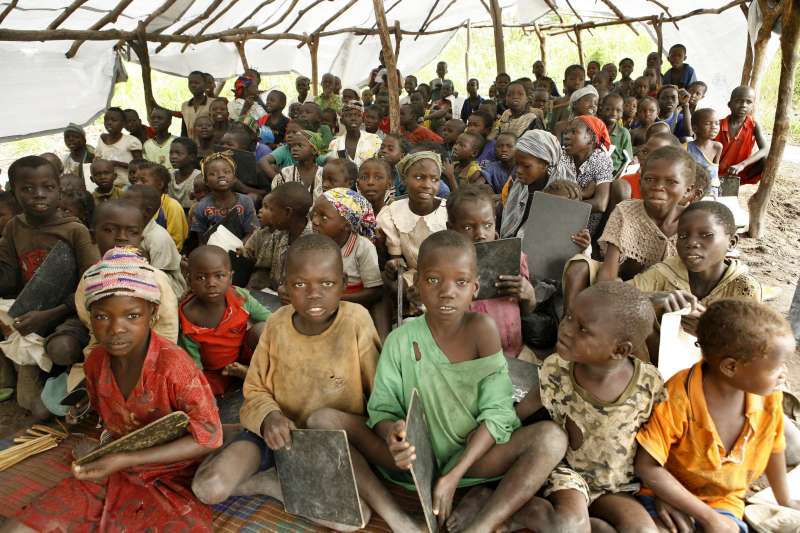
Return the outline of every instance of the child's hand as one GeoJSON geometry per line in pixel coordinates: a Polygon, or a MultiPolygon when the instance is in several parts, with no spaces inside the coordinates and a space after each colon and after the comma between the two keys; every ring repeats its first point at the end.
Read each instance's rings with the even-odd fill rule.
{"type": "Polygon", "coordinates": [[[405,421],[399,419],[393,425],[386,438],[388,447],[397,467],[402,470],[408,470],[416,458],[415,449],[406,439],[406,434],[405,421]]]}
{"type": "Polygon", "coordinates": [[[296,429],[295,424],[289,419],[283,415],[280,411],[276,410],[268,414],[262,425],[262,435],[266,443],[271,450],[277,450],[283,448],[291,449],[291,430],[296,429]]]}
{"type": "Polygon", "coordinates": [[[123,453],[113,453],[104,456],[97,460],[87,464],[81,465],[72,464],[72,468],[73,474],[76,479],[84,481],[100,481],[117,472],[129,467],[127,456],[123,453]]]}
{"type": "Polygon", "coordinates": [[[740,531],[739,526],[732,520],[716,512],[709,513],[709,519],[706,521],[699,521],[703,531],[718,533],[736,533],[740,531]]]}
{"type": "Polygon", "coordinates": [[[571,236],[572,241],[583,251],[587,249],[591,244],[591,235],[588,229],[584,228],[577,233],[571,236]]]}
{"type": "Polygon", "coordinates": [[[454,177],[455,173],[454,164],[452,161],[444,161],[442,165],[442,174],[448,177],[454,177]]]}
{"type": "Polygon", "coordinates": [[[528,280],[522,276],[516,275],[500,275],[495,285],[499,296],[512,298],[521,301],[531,301],[535,298],[533,288],[528,280]]]}
{"type": "Polygon", "coordinates": [[[594,196],[596,188],[596,182],[590,181],[582,190],[582,200],[590,199],[594,196]]]}
{"type": "Polygon", "coordinates": [[[237,248],[235,252],[238,257],[246,257],[247,255],[246,250],[244,246],[237,247],[237,248]]]}
{"type": "Polygon", "coordinates": [[[654,496],[654,506],[656,510],[656,515],[670,532],[675,533],[691,533],[695,531],[694,524],[694,520],[686,514],[676,509],[667,503],[654,496]]]}
{"type": "Polygon", "coordinates": [[[403,270],[407,269],[407,264],[403,258],[396,258],[390,260],[386,262],[384,269],[385,273],[388,275],[389,279],[396,279],[399,268],[402,268],[403,270]]]}
{"type": "Polygon", "coordinates": [[[744,170],[745,166],[740,163],[736,163],[738,164],[731,165],[728,169],[726,173],[727,175],[736,177],[744,170]]]}
{"type": "Polygon", "coordinates": [[[690,102],[691,96],[689,92],[685,89],[681,87],[678,91],[679,104],[682,106],[687,106],[690,102]]]}
{"type": "Polygon", "coordinates": [[[679,311],[683,309],[690,308],[692,312],[687,316],[698,316],[704,312],[705,308],[691,292],[683,290],[678,290],[670,292],[654,293],[651,299],[655,307],[663,313],[674,312],[679,311]]]}
{"type": "Polygon", "coordinates": [[[458,485],[459,479],[448,474],[439,478],[434,488],[432,496],[432,506],[433,512],[437,517],[437,521],[440,527],[444,526],[445,522],[452,512],[453,497],[458,485]]]}
{"type": "Polygon", "coordinates": [[[46,311],[31,311],[16,318],[13,323],[16,330],[23,336],[42,330],[47,326],[50,321],[50,314],[46,311]]]}
{"type": "Polygon", "coordinates": [[[241,379],[245,379],[248,371],[249,367],[238,362],[234,362],[224,367],[222,371],[222,375],[234,377],[241,379]]]}

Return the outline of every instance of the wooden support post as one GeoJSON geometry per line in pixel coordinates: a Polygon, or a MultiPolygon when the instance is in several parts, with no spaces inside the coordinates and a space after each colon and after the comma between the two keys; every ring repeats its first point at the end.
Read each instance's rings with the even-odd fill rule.
{"type": "Polygon", "coordinates": [[[152,72],[149,57],[148,43],[145,37],[146,26],[140,21],[137,28],[138,38],[127,42],[136,55],[140,64],[147,116],[149,119],[152,109],[158,105],[153,94],[152,85],[152,72]]]}
{"type": "Polygon", "coordinates": [[[318,84],[319,80],[318,69],[318,62],[317,55],[319,42],[319,38],[317,35],[313,35],[309,38],[308,47],[310,52],[311,64],[311,86],[312,96],[316,97],[318,94],[318,84]]]}
{"type": "Polygon", "coordinates": [[[537,36],[539,42],[540,52],[540,59],[545,67],[545,72],[547,67],[546,52],[546,36],[539,28],[538,24],[534,24],[534,30],[537,36]]]}
{"type": "Polygon", "coordinates": [[[497,74],[506,73],[505,52],[504,45],[502,21],[502,11],[498,0],[491,0],[490,11],[492,21],[494,37],[494,42],[497,70],[497,74]]]}
{"type": "Polygon", "coordinates": [[[397,67],[395,55],[391,45],[390,36],[383,4],[383,0],[373,0],[373,6],[383,53],[384,61],[387,72],[389,99],[389,108],[390,132],[399,132],[399,81],[397,73],[397,67]]]}
{"type": "Polygon", "coordinates": [[[399,20],[395,20],[394,26],[395,46],[394,52],[395,54],[395,61],[399,60],[400,44],[401,44],[402,36],[401,28],[399,20]]]}
{"type": "Polygon", "coordinates": [[[243,71],[249,70],[249,63],[246,56],[245,47],[245,41],[236,41],[234,44],[236,48],[241,61],[243,67],[243,71]]]}
{"type": "Polygon", "coordinates": [[[464,54],[465,69],[465,73],[466,79],[465,84],[469,81],[470,77],[469,72],[469,56],[471,44],[471,37],[470,22],[468,19],[466,29],[467,33],[466,38],[466,48],[464,54]]]}
{"type": "Polygon", "coordinates": [[[764,171],[756,193],[751,197],[748,203],[750,218],[749,235],[756,238],[761,236],[764,221],[771,194],[782,158],[788,135],[792,110],[792,98],[796,68],[798,61],[798,42],[800,38],[800,3],[793,1],[787,1],[784,6],[782,22],[781,47],[781,70],[775,119],[769,154],[766,160],[764,171]]]}
{"type": "Polygon", "coordinates": [[[781,14],[785,12],[785,4],[792,3],[792,0],[781,0],[771,8],[768,0],[758,0],[762,15],[762,25],[757,35],[753,48],[753,55],[752,70],[750,76],[749,84],[754,90],[756,94],[756,102],[759,89],[759,83],[767,62],[766,57],[767,46],[771,36],[774,26],[781,14]]]}
{"type": "Polygon", "coordinates": [[[653,25],[656,33],[657,39],[657,48],[660,60],[666,55],[664,48],[663,35],[663,31],[661,19],[663,17],[659,17],[658,19],[654,20],[653,25]]]}
{"type": "Polygon", "coordinates": [[[753,49],[751,40],[748,32],[746,39],[746,44],[745,59],[743,67],[741,81],[740,85],[749,85],[752,73],[753,63],[753,49]]]}
{"type": "Polygon", "coordinates": [[[579,64],[585,68],[584,63],[584,58],[581,37],[580,32],[582,31],[578,28],[576,28],[575,31],[577,50],[578,48],[579,64]]]}

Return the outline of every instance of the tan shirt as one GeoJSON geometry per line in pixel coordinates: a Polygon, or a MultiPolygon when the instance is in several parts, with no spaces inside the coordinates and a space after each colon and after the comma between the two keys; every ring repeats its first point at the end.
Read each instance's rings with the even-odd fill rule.
{"type": "Polygon", "coordinates": [[[366,415],[366,399],[373,385],[380,348],[380,341],[368,311],[362,305],[341,301],[335,321],[321,335],[307,336],[298,332],[291,321],[295,311],[291,305],[284,306],[271,315],[252,358],[243,389],[244,401],[240,411],[241,422],[245,428],[260,435],[262,423],[269,413],[278,410],[300,427],[304,426],[309,415],[320,408],[328,407],[359,415],[366,415]]]}
{"type": "Polygon", "coordinates": [[[188,100],[181,105],[181,112],[187,131],[187,136],[195,140],[196,140],[194,133],[194,124],[197,117],[201,114],[210,115],[209,111],[210,105],[213,100],[214,99],[206,97],[204,104],[196,107],[191,104],[191,100],[188,100]]]}

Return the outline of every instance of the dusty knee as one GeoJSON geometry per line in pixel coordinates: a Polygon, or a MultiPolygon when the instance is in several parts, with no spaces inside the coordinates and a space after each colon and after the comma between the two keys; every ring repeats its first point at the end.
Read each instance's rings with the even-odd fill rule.
{"type": "Polygon", "coordinates": [[[528,446],[529,450],[533,450],[539,457],[550,457],[557,462],[563,458],[566,452],[568,442],[566,433],[556,424],[551,421],[543,421],[530,426],[533,438],[528,439],[528,446]]]}
{"type": "Polygon", "coordinates": [[[199,500],[207,505],[211,505],[223,502],[230,496],[234,488],[226,478],[212,468],[205,470],[199,470],[196,474],[192,482],[192,491],[199,500]]]}
{"type": "Polygon", "coordinates": [[[343,420],[342,413],[336,409],[328,408],[322,408],[310,414],[307,420],[307,427],[311,429],[343,429],[343,420]]]}
{"type": "Polygon", "coordinates": [[[81,361],[82,357],[82,351],[79,341],[74,337],[70,335],[56,335],[49,339],[46,346],[46,351],[48,356],[56,365],[65,366],[70,366],[75,363],[81,361]]]}

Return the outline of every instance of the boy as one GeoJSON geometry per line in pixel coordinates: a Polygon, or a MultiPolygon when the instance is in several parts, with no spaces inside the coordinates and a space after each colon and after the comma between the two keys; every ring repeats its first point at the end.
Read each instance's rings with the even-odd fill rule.
{"type": "Polygon", "coordinates": [[[175,137],[168,131],[171,123],[171,114],[167,109],[156,107],[151,111],[150,118],[150,122],[156,133],[154,137],[146,140],[143,145],[143,158],[149,161],[163,166],[170,170],[173,168],[170,161],[169,154],[172,142],[175,137]]]}
{"type": "Polygon", "coordinates": [[[194,124],[195,118],[201,114],[210,114],[209,109],[210,105],[213,100],[206,95],[206,89],[207,85],[206,80],[202,72],[196,71],[192,71],[187,78],[187,85],[192,97],[181,105],[181,115],[183,122],[181,130],[181,135],[195,139],[194,124]]]}
{"type": "Polygon", "coordinates": [[[273,90],[268,93],[266,104],[269,115],[267,123],[274,135],[274,141],[269,148],[274,148],[278,145],[283,143],[285,139],[286,127],[289,120],[283,113],[287,99],[284,92],[277,90],[273,90]]]}
{"type": "Polygon", "coordinates": [[[452,80],[445,79],[448,69],[447,62],[441,61],[437,63],[436,72],[437,77],[430,81],[429,85],[431,89],[431,100],[434,101],[444,98],[441,94],[444,84],[448,82],[452,85],[452,80]]]}
{"type": "Polygon", "coordinates": [[[186,215],[181,205],[178,201],[166,194],[171,178],[169,171],[163,165],[152,163],[141,168],[132,184],[141,184],[149,186],[155,189],[161,194],[159,210],[157,211],[156,222],[167,230],[179,252],[188,235],[189,228],[186,215]]]}
{"type": "Polygon", "coordinates": [[[253,272],[247,285],[247,289],[260,290],[267,288],[277,290],[283,281],[286,267],[286,252],[291,244],[304,234],[312,232],[308,214],[312,206],[312,196],[301,182],[288,182],[278,186],[264,198],[262,207],[259,211],[259,217],[262,227],[253,234],[245,243],[243,255],[255,261],[253,272]]]}
{"type": "Polygon", "coordinates": [[[141,119],[137,111],[129,108],[124,110],[125,120],[125,128],[131,136],[138,138],[142,144],[148,139],[153,137],[156,134],[153,128],[142,123],[141,119]]]}
{"type": "Polygon", "coordinates": [[[154,188],[147,185],[131,185],[123,196],[125,200],[138,205],[144,217],[147,222],[142,231],[141,249],[147,257],[152,266],[163,271],[170,278],[171,286],[175,294],[179,299],[186,291],[186,284],[180,268],[181,257],[170,234],[156,221],[155,216],[159,209],[161,194],[154,188]]]}
{"type": "Polygon", "coordinates": [[[624,96],[632,95],[632,88],[634,80],[630,77],[634,69],[634,61],[630,58],[625,57],[619,63],[619,73],[621,74],[621,78],[616,85],[619,92],[624,96]]]}
{"type": "Polygon", "coordinates": [[[96,204],[98,205],[106,201],[120,198],[124,191],[123,185],[115,183],[116,176],[114,162],[102,159],[94,159],[90,165],[91,181],[96,185],[96,189],[92,194],[96,204]]]}
{"type": "Polygon", "coordinates": [[[601,67],[600,63],[596,60],[592,60],[587,63],[586,70],[585,74],[586,74],[586,84],[593,85],[594,76],[600,71],[601,67]]]}
{"type": "Polygon", "coordinates": [[[639,101],[638,106],[636,126],[630,131],[632,143],[634,147],[638,147],[644,144],[647,139],[647,129],[658,120],[659,105],[657,99],[647,96],[639,101]]]}
{"type": "Polygon", "coordinates": [[[570,98],[573,92],[584,87],[585,84],[586,72],[581,65],[575,64],[566,68],[563,81],[564,85],[564,94],[563,98],[555,100],[549,124],[548,130],[552,131],[557,123],[569,118],[571,114],[570,98]]]}
{"type": "Polygon", "coordinates": [[[400,122],[401,132],[406,139],[413,144],[417,144],[424,141],[431,141],[437,144],[443,144],[443,138],[428,128],[418,125],[419,115],[417,109],[413,104],[407,104],[400,107],[400,122]]]}
{"type": "Polygon", "coordinates": [[[624,100],[622,96],[617,93],[609,93],[602,100],[598,115],[607,127],[614,150],[611,155],[615,175],[619,174],[623,167],[633,160],[633,150],[630,132],[619,123],[622,117],[624,100]]]}
{"type": "Polygon", "coordinates": [[[721,142],[723,147],[720,158],[719,171],[719,176],[740,176],[742,184],[754,184],[760,181],[765,159],[769,151],[769,146],[764,139],[760,126],[751,115],[755,102],[755,92],[750,86],[740,86],[733,90],[728,104],[731,114],[720,122],[720,130],[715,140],[721,142]],[[754,146],[758,147],[757,151],[753,152],[754,146]]]}
{"type": "Polygon", "coordinates": [[[479,81],[472,77],[467,83],[467,90],[468,96],[464,101],[459,115],[463,123],[465,123],[470,115],[478,110],[480,105],[485,100],[478,94],[479,86],[479,81]]]}
{"type": "Polygon", "coordinates": [[[709,108],[699,110],[692,115],[692,128],[695,134],[695,139],[687,143],[687,150],[697,163],[708,172],[712,196],[717,196],[719,188],[721,184],[718,176],[720,158],[723,148],[721,143],[714,140],[718,135],[720,130],[720,122],[714,110],[709,108]]]}
{"type": "MultiPolygon", "coordinates": [[[[484,110],[476,110],[471,114],[467,120],[466,127],[464,131],[481,136],[485,140],[494,127],[495,121],[491,114],[484,110]]],[[[495,140],[485,141],[483,149],[477,159],[478,163],[483,166],[487,164],[495,158],[495,140]]]]}
{"type": "MultiPolygon", "coordinates": [[[[50,251],[59,242],[67,242],[74,253],[80,275],[100,258],[90,236],[88,229],[75,218],[61,218],[58,212],[60,194],[59,177],[51,164],[44,158],[37,156],[26,156],[15,161],[9,168],[9,184],[23,214],[14,217],[5,226],[0,244],[0,294],[7,298],[16,297],[26,283],[31,279],[50,251]]],[[[44,336],[57,331],[59,326],[74,315],[74,298],[70,295],[63,303],[53,308],[28,312],[14,319],[13,328],[23,336],[34,332],[44,336]]],[[[17,369],[16,385],[18,402],[20,406],[31,411],[36,418],[44,418],[50,415],[41,401],[40,395],[44,380],[39,368],[34,365],[15,365],[17,369]]],[[[1,383],[0,387],[14,386],[14,382],[1,383]]],[[[8,379],[13,376],[13,372],[4,373],[8,379]]],[[[3,366],[9,367],[9,361],[3,361],[3,366]]]]}
{"type": "Polygon", "coordinates": [[[338,113],[341,111],[342,103],[341,97],[334,93],[334,88],[335,80],[333,74],[327,73],[322,76],[321,83],[322,93],[314,98],[314,102],[322,109],[332,109],[338,113]]]}
{"type": "Polygon", "coordinates": [[[466,127],[465,123],[458,119],[450,119],[443,124],[442,131],[442,135],[444,142],[444,147],[446,148],[449,160],[453,160],[453,149],[457,139],[464,131],[466,127]]]}
{"type": "Polygon", "coordinates": [[[297,92],[297,97],[290,103],[295,104],[295,103],[302,104],[307,101],[308,95],[310,88],[310,79],[305,76],[298,76],[295,81],[295,88],[297,92]]]}
{"type": "Polygon", "coordinates": [[[87,143],[84,129],[80,126],[76,124],[71,123],[64,129],[64,144],[70,152],[62,159],[63,172],[76,175],[85,180],[83,165],[91,163],[94,158],[94,150],[87,143]]]}
{"type": "MultiPolygon", "coordinates": [[[[453,166],[452,170],[454,181],[460,185],[464,185],[470,183],[485,182],[481,173],[480,165],[477,163],[476,158],[483,148],[484,140],[480,135],[465,132],[459,135],[453,148],[453,166]]],[[[446,168],[445,173],[451,172],[449,168],[446,168]]]]}
{"type": "Polygon", "coordinates": [[[494,148],[495,158],[485,162],[482,168],[482,172],[485,180],[497,195],[500,193],[513,171],[515,163],[514,158],[516,139],[513,134],[507,133],[503,133],[498,135],[495,141],[494,148]]]}
{"type": "Polygon", "coordinates": [[[188,262],[190,292],[179,308],[181,331],[178,345],[185,349],[205,375],[214,394],[221,395],[229,388],[231,376],[244,380],[251,356],[270,313],[245,289],[232,286],[232,272],[229,254],[217,246],[199,246],[189,255],[188,262]]]}
{"type": "Polygon", "coordinates": [[[778,504],[800,511],[800,501],[791,498],[786,472],[782,393],[776,389],[785,379],[787,360],[795,355],[794,334],[783,316],[768,306],[747,300],[732,299],[713,302],[700,318],[698,326],[698,343],[702,351],[703,360],[673,376],[667,384],[669,400],[655,408],[651,418],[638,432],[639,449],[636,460],[636,471],[654,496],[644,497],[644,503],[654,515],[654,497],[661,501],[663,511],[655,518],[660,526],[669,528],[672,523],[685,523],[691,519],[705,531],[748,531],[742,519],[745,494],[752,482],[765,471],[778,504]]]}
{"type": "Polygon", "coordinates": [[[553,79],[546,75],[546,68],[544,62],[540,60],[538,60],[532,64],[532,73],[534,74],[537,86],[543,87],[548,95],[558,99],[560,96],[558,89],[553,79]]]}
{"type": "Polygon", "coordinates": [[[623,101],[623,105],[622,126],[629,130],[632,128],[637,116],[638,106],[638,100],[632,96],[626,96],[623,101]]]}
{"type": "Polygon", "coordinates": [[[703,99],[707,91],[707,84],[701,81],[696,81],[690,85],[687,89],[690,95],[690,99],[689,103],[691,112],[694,113],[700,100],[703,99]]]}
{"type": "Polygon", "coordinates": [[[669,50],[668,57],[671,67],[662,77],[664,85],[674,85],[680,88],[686,89],[697,80],[695,72],[691,66],[685,62],[687,55],[686,47],[681,44],[675,44],[669,50]]]}
{"type": "Polygon", "coordinates": [[[220,503],[232,495],[267,494],[281,500],[280,484],[275,471],[273,451],[291,445],[290,429],[306,426],[310,415],[316,410],[327,407],[362,416],[366,413],[365,397],[372,388],[380,345],[378,337],[367,310],[358,304],[340,301],[344,288],[344,275],[340,249],[332,239],[318,234],[302,236],[288,250],[286,290],[291,303],[272,314],[258,343],[244,385],[244,402],[241,409],[241,422],[245,429],[220,453],[208,459],[198,470],[193,483],[193,490],[200,500],[208,504],[220,503]]]}
{"type": "Polygon", "coordinates": [[[496,94],[495,95],[494,100],[496,104],[496,108],[495,113],[498,115],[503,113],[507,109],[505,101],[506,101],[506,89],[511,82],[511,76],[505,72],[497,74],[494,85],[496,94]]]}

